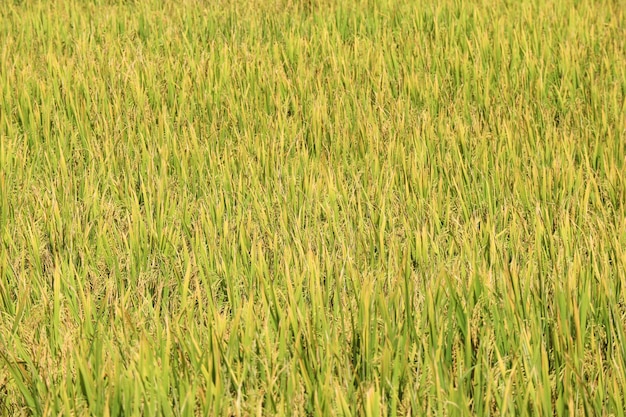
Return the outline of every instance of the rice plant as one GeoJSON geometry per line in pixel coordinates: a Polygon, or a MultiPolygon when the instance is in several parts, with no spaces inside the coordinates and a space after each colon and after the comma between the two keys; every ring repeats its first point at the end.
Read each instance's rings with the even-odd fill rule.
{"type": "Polygon", "coordinates": [[[626,4],[621,0],[438,1],[384,0],[5,0],[0,8],[0,416],[246,416],[250,415],[365,416],[625,416],[626,403],[626,4]]]}

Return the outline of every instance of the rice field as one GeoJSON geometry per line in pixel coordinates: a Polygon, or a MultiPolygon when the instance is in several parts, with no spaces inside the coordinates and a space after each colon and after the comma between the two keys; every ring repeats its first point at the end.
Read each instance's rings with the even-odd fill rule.
{"type": "Polygon", "coordinates": [[[0,8],[0,416],[626,416],[626,3],[622,0],[246,0],[5,0],[0,8]]]}

